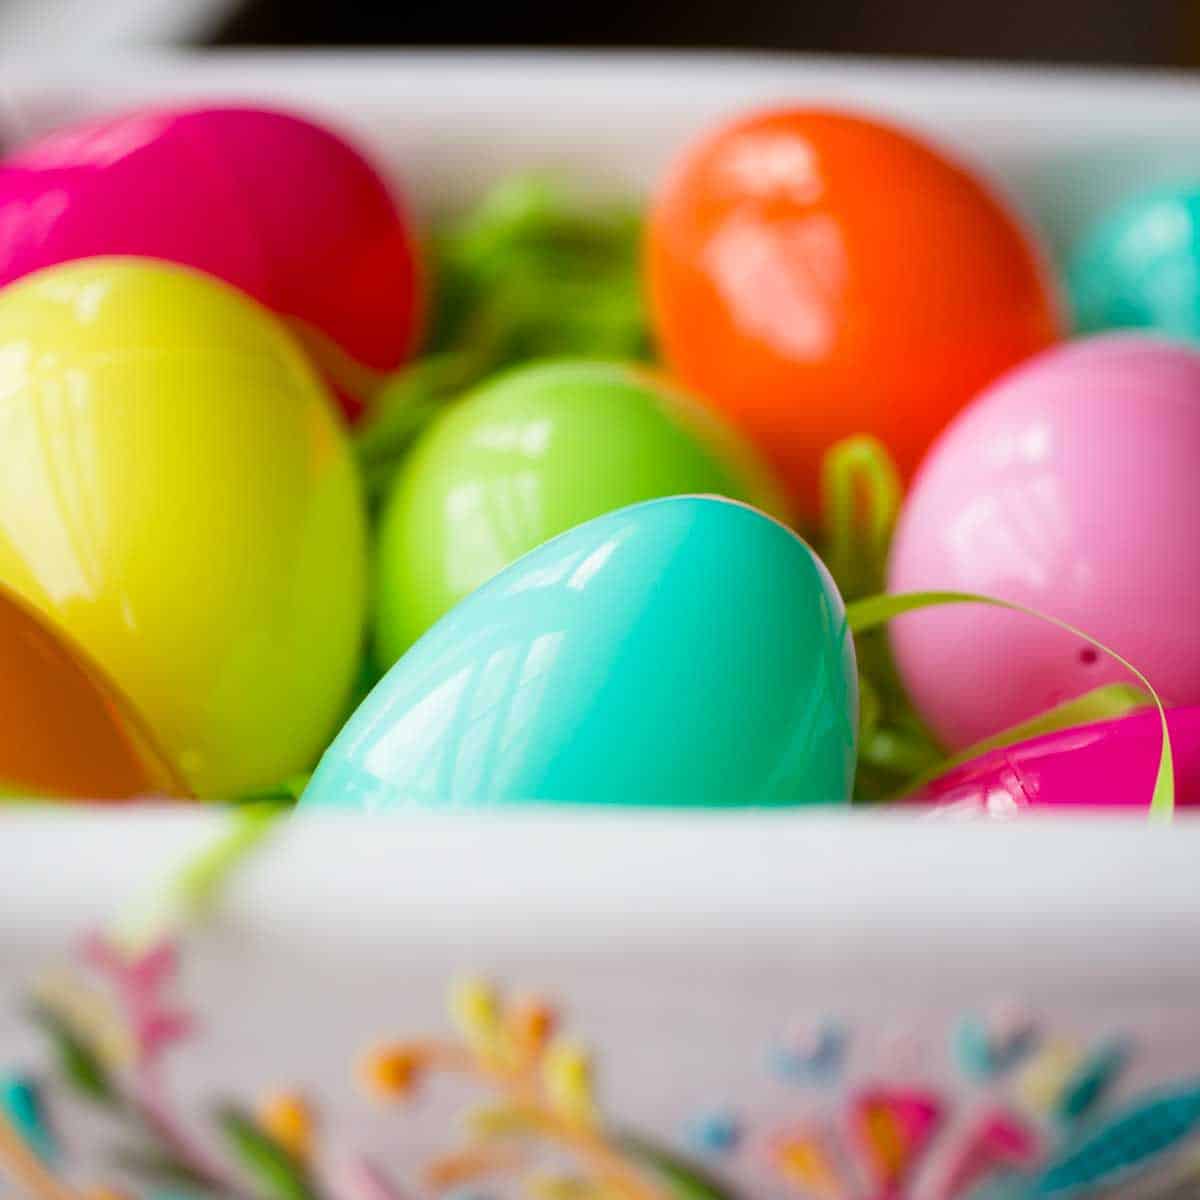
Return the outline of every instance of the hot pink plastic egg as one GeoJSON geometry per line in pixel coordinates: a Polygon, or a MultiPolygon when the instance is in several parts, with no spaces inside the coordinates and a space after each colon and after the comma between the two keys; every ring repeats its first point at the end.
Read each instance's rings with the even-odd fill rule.
{"type": "MultiPolygon", "coordinates": [[[[1150,708],[1122,718],[1052,733],[1003,749],[992,751],[946,773],[910,797],[912,803],[931,805],[963,815],[1001,817],[1012,816],[1026,810],[1071,807],[1148,808],[1163,743],[1159,712],[1150,708]]],[[[1177,807],[1200,807],[1200,708],[1173,709],[1168,715],[1174,762],[1177,807]]]]}
{"type": "MultiPolygon", "coordinates": [[[[161,258],[196,267],[228,281],[304,328],[314,329],[360,363],[383,371],[397,367],[414,345],[419,305],[413,234],[408,219],[374,168],[339,136],[307,120],[280,112],[246,108],[200,108],[175,110],[146,109],[61,130],[19,149],[0,165],[0,284],[62,261],[101,255],[133,255],[161,258]]],[[[339,388],[347,413],[357,413],[363,399],[339,388]]]]}
{"type": "MultiPolygon", "coordinates": [[[[1065,620],[1118,652],[1142,670],[1167,702],[1181,706],[1200,703],[1200,351],[1150,337],[1121,334],[1087,340],[1046,352],[1007,375],[971,404],[936,442],[919,470],[899,521],[889,572],[890,591],[957,590],[1003,598],[1065,620]]],[[[902,677],[919,712],[950,747],[961,748],[1103,683],[1132,680],[1119,666],[1079,639],[1027,616],[976,605],[961,605],[906,615],[893,626],[893,645],[902,677]]]]}

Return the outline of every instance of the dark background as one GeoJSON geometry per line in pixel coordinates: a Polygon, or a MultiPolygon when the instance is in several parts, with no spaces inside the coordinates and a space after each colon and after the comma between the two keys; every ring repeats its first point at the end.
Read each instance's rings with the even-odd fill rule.
{"type": "Polygon", "coordinates": [[[958,0],[696,0],[675,4],[652,0],[533,0],[478,4],[438,0],[247,0],[216,39],[225,45],[621,46],[738,48],[1040,61],[1185,66],[1200,64],[1200,0],[958,0]]]}

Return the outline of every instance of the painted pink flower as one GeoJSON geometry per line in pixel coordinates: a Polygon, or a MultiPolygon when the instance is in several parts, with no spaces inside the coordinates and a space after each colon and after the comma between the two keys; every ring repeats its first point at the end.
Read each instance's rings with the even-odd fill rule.
{"type": "Polygon", "coordinates": [[[132,956],[99,932],[86,936],[81,950],[85,961],[109,980],[130,1023],[140,1062],[146,1066],[156,1063],[167,1048],[193,1031],[194,1023],[189,1015],[166,1004],[161,997],[162,989],[174,979],[178,966],[177,948],[172,941],[162,941],[132,956]]]}

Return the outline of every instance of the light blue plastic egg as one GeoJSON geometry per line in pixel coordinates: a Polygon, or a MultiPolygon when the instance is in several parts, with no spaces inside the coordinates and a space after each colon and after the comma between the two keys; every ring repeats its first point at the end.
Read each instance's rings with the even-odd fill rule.
{"type": "Polygon", "coordinates": [[[1105,216],[1087,231],[1073,252],[1068,269],[1068,284],[1078,329],[1083,333],[1122,328],[1149,328],[1170,335],[1200,340],[1200,182],[1155,189],[1134,197],[1105,216]]]}
{"type": "Polygon", "coordinates": [[[857,699],[854,653],[839,594],[823,565],[804,542],[786,527],[747,505],[711,497],[676,497],[632,505],[577,526],[523,556],[452,609],[390,669],[330,746],[301,802],[305,806],[368,810],[558,804],[724,807],[848,802],[852,786],[857,699]]]}

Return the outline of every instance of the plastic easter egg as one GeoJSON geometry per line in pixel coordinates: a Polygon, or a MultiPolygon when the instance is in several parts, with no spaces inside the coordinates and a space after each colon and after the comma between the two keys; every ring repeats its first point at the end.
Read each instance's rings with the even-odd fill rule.
{"type": "Polygon", "coordinates": [[[143,714],[198,795],[223,797],[267,786],[312,764],[337,724],[356,669],[365,609],[365,521],[359,480],[329,395],[299,346],[267,311],[226,285],[184,268],[136,259],[91,259],[46,270],[0,292],[0,578],[88,652],[143,714]]]}
{"type": "MultiPolygon", "coordinates": [[[[892,591],[951,590],[980,593],[1017,603],[1071,623],[1137,665],[1169,704],[1200,705],[1200,636],[1196,624],[1200,591],[1200,541],[1191,532],[1191,515],[1200,512],[1200,351],[1140,335],[1098,337],[1051,351],[1004,378],[977,400],[944,434],[923,464],[902,510],[891,555],[889,586],[892,591]]],[[[961,605],[906,615],[893,624],[892,642],[901,675],[919,711],[950,747],[962,748],[1101,684],[1132,681],[1122,668],[1070,634],[1025,616],[981,606],[961,605]]]]}
{"type": "Polygon", "coordinates": [[[325,754],[301,804],[374,811],[413,807],[475,807],[527,803],[721,807],[847,802],[852,784],[856,717],[855,659],[839,596],[826,570],[804,542],[784,526],[748,506],[714,497],[676,497],[640,503],[579,525],[519,559],[445,615],[384,677],[325,754]]]}
{"type": "Polygon", "coordinates": [[[150,797],[187,796],[187,789],[139,716],[103,673],[4,589],[0,590],[0,796],[71,798],[103,801],[150,797]]]}
{"type": "MultiPolygon", "coordinates": [[[[908,799],[913,803],[931,805],[956,815],[1010,817],[1030,809],[1073,808],[1148,808],[1161,752],[1162,734],[1158,710],[1150,709],[1121,718],[1057,732],[982,755],[927,784],[908,799]]],[[[1174,762],[1177,807],[1200,807],[1200,708],[1173,709],[1168,715],[1174,762]]]]}
{"type": "Polygon", "coordinates": [[[1200,184],[1195,183],[1158,189],[1135,197],[1102,218],[1085,235],[1073,251],[1067,274],[1077,327],[1086,333],[1121,328],[1147,328],[1175,336],[1200,340],[1200,184]]]}
{"type": "MultiPolygon", "coordinates": [[[[0,167],[0,284],[63,261],[99,255],[145,255],[196,267],[232,283],[278,313],[314,329],[360,363],[385,371],[396,367],[414,345],[419,301],[412,228],[376,170],[350,145],[330,131],[295,115],[249,108],[146,109],[61,130],[17,150],[0,167]]],[[[348,411],[357,411],[361,397],[343,395],[348,411]]]]}
{"type": "Polygon", "coordinates": [[[984,384],[1057,338],[1058,310],[1039,254],[1015,216],[977,177],[910,135],[870,119],[834,111],[796,108],[752,114],[717,129],[686,149],[658,191],[652,212],[648,264],[656,329],[667,359],[682,381],[738,421],[777,466],[805,513],[816,514],[820,460],[824,449],[845,436],[868,432],[885,441],[907,477],[940,429],[984,384]]]}
{"type": "Polygon", "coordinates": [[[779,514],[782,503],[774,481],[740,441],[691,400],[638,368],[593,362],[560,362],[517,368],[482,386],[439,419],[422,437],[391,489],[382,520],[377,568],[376,645],[382,665],[390,665],[439,617],[520,555],[577,524],[639,500],[684,493],[714,493],[748,501],[779,514]]]}

